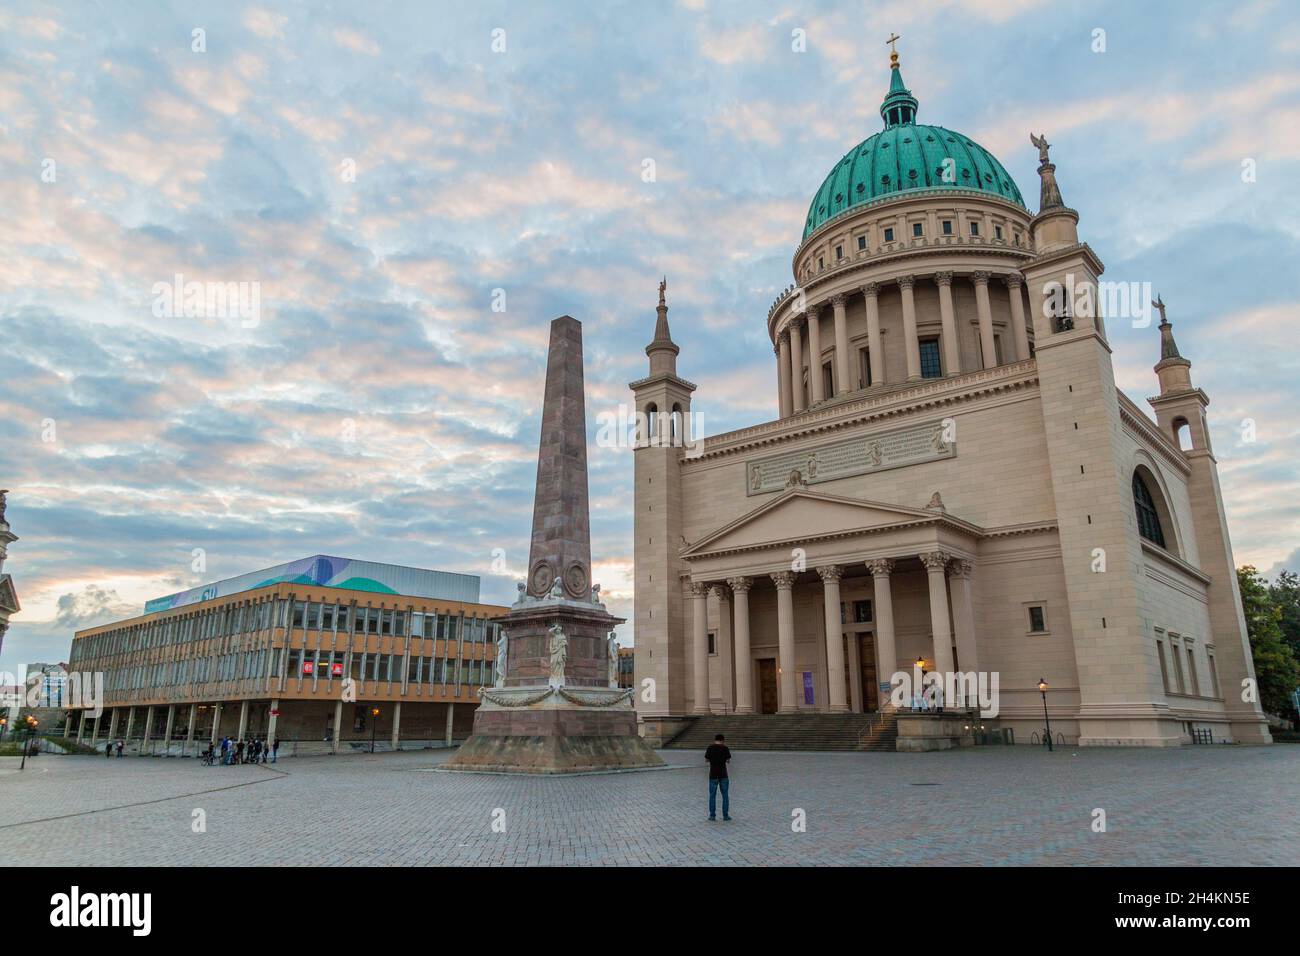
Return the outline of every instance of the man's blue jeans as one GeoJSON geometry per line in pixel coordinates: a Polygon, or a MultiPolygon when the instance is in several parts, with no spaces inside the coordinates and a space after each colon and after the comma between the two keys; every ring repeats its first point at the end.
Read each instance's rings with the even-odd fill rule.
{"type": "Polygon", "coordinates": [[[722,811],[724,818],[729,816],[729,778],[723,778],[719,779],[709,778],[709,817],[712,819],[716,817],[716,795],[720,786],[723,806],[722,811]]]}

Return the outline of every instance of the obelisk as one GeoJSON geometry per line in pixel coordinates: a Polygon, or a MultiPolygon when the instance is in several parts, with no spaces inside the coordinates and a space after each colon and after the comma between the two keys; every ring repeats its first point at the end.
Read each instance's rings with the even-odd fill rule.
{"type": "Polygon", "coordinates": [[[639,736],[631,689],[617,688],[617,648],[612,632],[623,620],[609,614],[591,580],[585,409],[581,323],[566,315],[551,323],[527,581],[519,583],[519,599],[499,621],[507,637],[498,650],[497,686],[481,689],[472,735],[443,767],[450,770],[552,774],[646,769],[663,766],[663,762],[639,736]]]}

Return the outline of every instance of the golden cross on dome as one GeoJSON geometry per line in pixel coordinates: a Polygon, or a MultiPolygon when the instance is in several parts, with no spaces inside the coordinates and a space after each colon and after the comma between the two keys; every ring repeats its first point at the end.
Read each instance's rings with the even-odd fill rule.
{"type": "Polygon", "coordinates": [[[885,42],[891,46],[891,53],[896,55],[896,41],[902,38],[899,34],[893,33],[885,42]]]}

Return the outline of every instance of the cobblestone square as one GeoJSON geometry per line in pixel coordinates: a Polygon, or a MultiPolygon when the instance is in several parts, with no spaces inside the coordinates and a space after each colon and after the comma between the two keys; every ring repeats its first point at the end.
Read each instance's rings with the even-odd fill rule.
{"type": "Polygon", "coordinates": [[[203,767],[190,758],[40,757],[19,773],[17,759],[0,758],[0,862],[9,865],[733,865],[746,866],[891,865],[1300,865],[1300,746],[1192,747],[1166,750],[987,748],[926,754],[737,752],[732,762],[732,823],[706,821],[707,769],[698,751],[662,751],[672,769],[563,779],[435,772],[450,752],[432,751],[287,759],[274,766],[203,767]],[[1107,832],[1092,832],[1095,809],[1105,810],[1107,832]],[[194,832],[195,811],[202,811],[206,832],[194,832]],[[806,817],[806,832],[792,825],[806,817]]]}

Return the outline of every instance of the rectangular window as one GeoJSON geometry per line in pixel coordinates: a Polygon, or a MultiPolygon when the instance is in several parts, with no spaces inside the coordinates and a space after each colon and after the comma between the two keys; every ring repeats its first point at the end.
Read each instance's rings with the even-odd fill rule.
{"type": "Polygon", "coordinates": [[[1166,694],[1169,693],[1170,689],[1164,651],[1164,643],[1158,640],[1156,642],[1162,682],[1162,686],[1166,694]]]}
{"type": "Polygon", "coordinates": [[[937,378],[942,377],[939,343],[938,338],[927,338],[919,341],[919,347],[922,378],[937,378]]]}
{"type": "Polygon", "coordinates": [[[826,397],[830,397],[835,395],[832,366],[829,362],[822,366],[823,386],[823,392],[826,397]]]}
{"type": "Polygon", "coordinates": [[[854,623],[870,623],[872,620],[872,600],[856,600],[852,602],[854,623]]]}
{"type": "Polygon", "coordinates": [[[824,257],[818,256],[818,266],[819,270],[824,268],[824,257]]]}
{"type": "Polygon", "coordinates": [[[837,261],[844,259],[843,255],[842,246],[837,245],[835,248],[835,257],[837,261]]]}
{"type": "Polygon", "coordinates": [[[1188,673],[1190,680],[1191,693],[1195,696],[1200,696],[1199,680],[1197,675],[1193,648],[1189,646],[1186,649],[1188,669],[1188,673]]]}
{"type": "Polygon", "coordinates": [[[303,602],[294,602],[293,606],[292,623],[292,627],[301,629],[304,625],[304,607],[303,602]]]}
{"type": "Polygon", "coordinates": [[[894,241],[894,231],[892,227],[888,227],[884,229],[884,242],[891,243],[894,241]]]}
{"type": "Polygon", "coordinates": [[[865,236],[859,236],[857,239],[857,247],[859,251],[866,251],[867,247],[867,240],[865,236]]]}
{"type": "Polygon", "coordinates": [[[1221,696],[1220,691],[1217,672],[1214,655],[1207,653],[1207,658],[1211,684],[1211,692],[1216,698],[1221,696]]]}
{"type": "Polygon", "coordinates": [[[999,240],[1003,239],[1003,231],[1002,226],[996,224],[995,229],[995,238],[999,240]]]}
{"type": "Polygon", "coordinates": [[[923,224],[919,222],[913,223],[912,232],[913,237],[923,237],[923,224]]]}
{"type": "Polygon", "coordinates": [[[1029,629],[1031,633],[1041,633],[1046,632],[1045,615],[1044,607],[1040,606],[1031,606],[1028,608],[1029,622],[1029,629]]]}
{"type": "Polygon", "coordinates": [[[973,237],[977,237],[980,235],[979,224],[977,221],[969,221],[969,227],[970,235],[973,237]]]}
{"type": "Polygon", "coordinates": [[[1181,659],[1178,650],[1178,646],[1171,644],[1171,648],[1174,666],[1175,678],[1177,686],[1177,692],[1180,694],[1186,694],[1186,689],[1181,659]]]}
{"type": "Polygon", "coordinates": [[[952,220],[943,220],[942,225],[942,231],[944,235],[953,235],[953,224],[952,220]]]}
{"type": "Polygon", "coordinates": [[[859,348],[859,354],[860,360],[859,364],[860,370],[860,387],[864,388],[868,387],[872,384],[869,352],[869,348],[859,348]]]}
{"type": "Polygon", "coordinates": [[[716,654],[716,637],[714,632],[710,631],[707,636],[708,653],[711,655],[716,654]]]}

